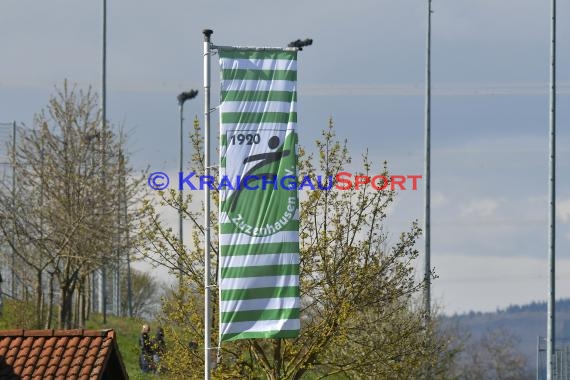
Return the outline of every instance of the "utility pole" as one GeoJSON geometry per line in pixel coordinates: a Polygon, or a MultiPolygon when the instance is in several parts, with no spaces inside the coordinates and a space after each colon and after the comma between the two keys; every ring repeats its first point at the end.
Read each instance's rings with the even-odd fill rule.
{"type": "Polygon", "coordinates": [[[554,362],[555,350],[555,243],[555,206],[556,198],[555,194],[556,174],[556,0],[551,0],[551,38],[550,71],[550,104],[549,127],[550,131],[549,136],[549,229],[548,239],[549,253],[549,288],[548,307],[547,330],[547,380],[555,380],[557,373],[554,362]]]}
{"type": "Polygon", "coordinates": [[[424,291],[424,308],[426,323],[426,327],[429,323],[431,315],[431,211],[430,207],[431,189],[431,174],[430,170],[431,158],[431,20],[432,10],[431,6],[432,0],[428,0],[427,38],[426,45],[426,78],[425,111],[425,159],[424,163],[425,167],[425,214],[424,218],[425,244],[424,280],[425,284],[424,291]]]}
{"type": "MultiPolygon", "coordinates": [[[[106,23],[107,21],[107,0],[103,0],[103,9],[102,40],[102,128],[103,138],[106,141],[106,98],[106,53],[107,31],[106,23]]],[[[103,324],[106,323],[107,312],[106,303],[107,299],[106,284],[106,264],[104,261],[101,266],[100,287],[100,311],[103,317],[103,324]]],[[[102,164],[102,169],[104,172],[105,163],[104,161],[102,164]]],[[[101,176],[104,176],[103,171],[101,176]]]]}
{"type": "MultiPolygon", "coordinates": [[[[183,128],[184,116],[184,103],[188,100],[195,98],[198,94],[198,90],[191,90],[189,91],[180,93],[177,97],[179,108],[179,173],[182,173],[184,169],[184,158],[183,154],[184,136],[183,128]]],[[[183,201],[183,189],[181,188],[178,195],[179,210],[178,214],[179,220],[179,242],[180,250],[184,250],[183,235],[183,211],[182,207],[183,201]]],[[[183,282],[183,268],[182,251],[178,256],[178,260],[177,264],[179,272],[179,289],[181,289],[183,282]]]]}

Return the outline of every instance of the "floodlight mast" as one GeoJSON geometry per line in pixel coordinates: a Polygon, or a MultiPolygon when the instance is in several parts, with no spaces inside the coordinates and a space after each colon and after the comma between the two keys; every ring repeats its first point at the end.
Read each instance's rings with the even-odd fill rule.
{"type": "Polygon", "coordinates": [[[551,0],[551,30],[550,63],[550,104],[549,127],[549,221],[548,244],[549,268],[549,290],[547,320],[547,380],[554,380],[557,376],[558,371],[555,367],[554,359],[555,355],[555,221],[555,204],[556,200],[555,191],[556,178],[555,174],[556,164],[556,0],[551,0]]]}
{"type": "Polygon", "coordinates": [[[424,168],[425,180],[424,184],[425,198],[424,223],[425,238],[424,267],[424,293],[423,297],[426,329],[430,321],[431,315],[431,27],[432,5],[432,0],[428,0],[428,13],[426,43],[426,69],[425,73],[426,77],[425,100],[425,135],[424,168]]]}
{"type": "MultiPolygon", "coordinates": [[[[179,131],[180,135],[179,158],[179,173],[183,173],[183,146],[184,142],[183,129],[183,124],[184,118],[183,116],[184,104],[187,100],[191,100],[197,96],[198,90],[192,90],[178,94],[177,98],[179,106],[179,131]]],[[[183,212],[182,208],[183,198],[183,190],[179,188],[179,196],[178,200],[179,204],[179,242],[181,251],[184,247],[183,242],[183,212]]],[[[182,286],[183,271],[182,268],[182,258],[180,252],[177,263],[179,274],[178,272],[179,290],[182,286]]]]}

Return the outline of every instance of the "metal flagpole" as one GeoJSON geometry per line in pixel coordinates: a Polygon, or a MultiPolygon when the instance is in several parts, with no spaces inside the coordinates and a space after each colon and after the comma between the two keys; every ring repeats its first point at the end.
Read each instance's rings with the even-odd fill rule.
{"type": "MultiPolygon", "coordinates": [[[[211,369],[210,351],[211,339],[211,321],[210,298],[211,294],[210,283],[210,267],[211,263],[210,252],[210,191],[209,186],[205,186],[205,220],[204,231],[205,235],[204,248],[204,327],[204,356],[205,360],[204,379],[209,380],[211,369]]],[[[210,176],[210,79],[210,56],[211,52],[210,37],[213,31],[208,29],[203,30],[204,38],[204,117],[205,139],[204,143],[205,147],[205,175],[210,176]]]]}
{"type": "Polygon", "coordinates": [[[547,380],[554,380],[556,375],[554,367],[555,343],[555,199],[555,179],[556,157],[556,55],[556,0],[552,0],[551,7],[551,55],[550,59],[551,63],[550,72],[550,137],[549,170],[549,233],[548,237],[549,253],[549,289],[548,308],[547,331],[547,380]]]}
{"type": "Polygon", "coordinates": [[[424,292],[424,307],[426,326],[429,323],[431,311],[431,262],[430,220],[430,171],[431,149],[430,143],[431,111],[431,20],[432,10],[431,6],[432,0],[428,0],[428,12],[426,54],[426,88],[425,111],[425,170],[425,214],[424,218],[425,228],[425,256],[424,279],[425,283],[424,292]]]}
{"type": "MultiPolygon", "coordinates": [[[[179,172],[182,173],[183,171],[183,119],[184,101],[179,100],[179,131],[180,135],[179,148],[179,172]]],[[[178,229],[179,227],[179,239],[180,249],[182,250],[184,246],[183,243],[183,212],[182,208],[183,198],[183,191],[179,189],[178,199],[180,208],[178,213],[179,221],[178,219],[179,224],[178,229]]],[[[177,265],[178,267],[178,272],[179,292],[182,288],[183,283],[182,276],[182,260],[181,255],[183,254],[179,252],[177,265]]]]}

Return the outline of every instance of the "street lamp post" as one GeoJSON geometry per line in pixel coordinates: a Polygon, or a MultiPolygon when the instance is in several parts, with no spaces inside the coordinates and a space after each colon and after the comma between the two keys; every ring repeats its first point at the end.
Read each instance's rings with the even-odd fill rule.
{"type": "MultiPolygon", "coordinates": [[[[184,105],[185,101],[195,98],[199,92],[196,90],[191,90],[186,92],[181,92],[177,97],[178,102],[179,106],[180,123],[179,134],[180,132],[179,161],[179,172],[182,173],[183,171],[183,143],[184,139],[183,132],[183,113],[184,105]]],[[[182,208],[183,198],[183,190],[179,189],[179,237],[180,250],[183,246],[183,212],[182,208]]],[[[182,257],[181,252],[178,256],[178,262],[177,264],[179,272],[179,289],[182,285],[182,257]]]]}
{"type": "Polygon", "coordinates": [[[556,0],[551,0],[551,21],[550,26],[551,30],[550,59],[550,88],[549,138],[549,209],[548,213],[549,217],[548,242],[549,270],[549,294],[547,308],[547,380],[555,380],[560,372],[555,363],[556,348],[555,319],[555,287],[556,283],[555,274],[555,261],[556,257],[555,253],[556,229],[556,134],[556,55],[556,0]]]}

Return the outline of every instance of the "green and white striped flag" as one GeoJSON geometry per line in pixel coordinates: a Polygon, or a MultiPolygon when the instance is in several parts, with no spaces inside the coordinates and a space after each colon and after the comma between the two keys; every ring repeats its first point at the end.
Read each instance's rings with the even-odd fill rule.
{"type": "Polygon", "coordinates": [[[221,153],[220,240],[219,284],[220,288],[220,341],[250,338],[284,338],[297,336],[300,328],[299,309],[299,222],[297,189],[291,189],[296,182],[297,168],[296,97],[297,51],[238,49],[220,49],[221,81],[221,153]]]}

